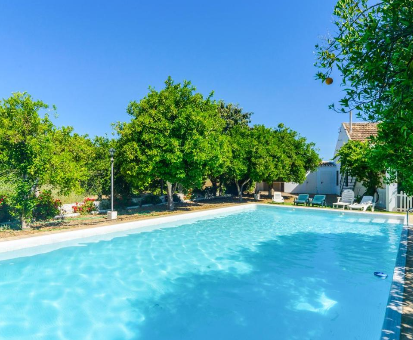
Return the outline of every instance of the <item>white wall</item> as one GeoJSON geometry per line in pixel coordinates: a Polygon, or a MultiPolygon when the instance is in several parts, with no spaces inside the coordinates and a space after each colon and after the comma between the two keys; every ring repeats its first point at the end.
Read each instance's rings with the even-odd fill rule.
{"type": "Polygon", "coordinates": [[[337,167],[335,166],[319,166],[315,172],[308,173],[305,180],[302,184],[292,183],[285,183],[284,187],[284,191],[290,193],[299,194],[297,193],[320,194],[337,194],[340,187],[336,185],[337,167]]]}
{"type": "MultiPolygon", "coordinates": [[[[333,157],[334,157],[344,144],[348,142],[349,140],[350,139],[346,129],[345,130],[344,125],[343,123],[340,125],[338,137],[334,153],[333,157]]],[[[340,164],[339,159],[335,159],[335,161],[337,165],[337,169],[340,173],[340,164]]],[[[340,190],[338,187],[337,194],[340,194],[340,190]]]]}
{"type": "Polygon", "coordinates": [[[289,182],[285,182],[287,183],[284,183],[284,192],[289,193],[295,192],[293,191],[301,184],[289,182]]]}
{"type": "Polygon", "coordinates": [[[364,194],[366,190],[366,189],[362,184],[361,182],[356,182],[356,184],[354,188],[354,191],[355,197],[364,195],[364,194]]]}
{"type": "Polygon", "coordinates": [[[334,157],[344,144],[349,141],[349,136],[346,129],[344,127],[343,123],[342,123],[339,130],[339,133],[336,145],[335,151],[333,157],[334,157]]]}
{"type": "Polygon", "coordinates": [[[386,194],[386,207],[385,207],[387,211],[397,211],[397,195],[398,185],[395,183],[391,183],[393,184],[387,184],[385,188],[386,194]]]}
{"type": "Polygon", "coordinates": [[[293,183],[287,183],[284,187],[285,192],[296,193],[304,193],[315,194],[317,190],[317,172],[312,172],[307,174],[305,181],[301,184],[293,183]],[[289,186],[292,190],[291,191],[287,191],[287,185],[290,184],[289,186]]]}

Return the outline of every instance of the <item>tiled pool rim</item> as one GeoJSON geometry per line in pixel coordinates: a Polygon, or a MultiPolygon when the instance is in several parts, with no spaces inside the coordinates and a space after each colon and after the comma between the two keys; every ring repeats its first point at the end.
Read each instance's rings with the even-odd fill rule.
{"type": "MultiPolygon", "coordinates": [[[[385,340],[399,340],[401,332],[401,322],[407,247],[407,243],[409,228],[406,224],[406,217],[403,215],[393,215],[386,213],[369,213],[358,211],[353,211],[336,209],[314,208],[296,206],[274,205],[262,203],[253,203],[233,206],[179,214],[175,214],[171,216],[156,217],[148,219],[77,230],[72,230],[43,235],[33,236],[10,240],[5,240],[0,242],[0,260],[6,259],[2,256],[12,252],[34,249],[39,246],[54,245],[69,241],[85,239],[90,237],[115,233],[124,232],[150,226],[154,226],[170,222],[182,221],[195,218],[208,216],[212,213],[219,213],[243,211],[253,209],[258,206],[263,206],[276,209],[298,209],[322,211],[330,213],[357,215],[373,217],[383,217],[394,222],[398,221],[403,224],[398,253],[394,270],[391,287],[380,339],[385,340]]],[[[30,256],[26,252],[23,256],[30,256]]]]}

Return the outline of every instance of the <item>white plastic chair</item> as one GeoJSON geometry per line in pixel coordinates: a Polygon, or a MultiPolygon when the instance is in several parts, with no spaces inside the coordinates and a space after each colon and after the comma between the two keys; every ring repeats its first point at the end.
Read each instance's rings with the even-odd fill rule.
{"type": "Polygon", "coordinates": [[[344,210],[346,206],[352,205],[354,202],[354,191],[350,189],[347,189],[342,192],[342,196],[341,197],[337,197],[337,202],[333,203],[333,208],[336,207],[342,207],[343,209],[344,210]]]}
{"type": "Polygon", "coordinates": [[[274,192],[272,200],[275,203],[284,203],[284,199],[281,194],[281,192],[274,192]]]}
{"type": "Polygon", "coordinates": [[[348,206],[351,211],[353,209],[366,211],[370,206],[372,212],[374,209],[375,203],[373,203],[373,196],[364,196],[361,201],[362,202],[358,203],[352,204],[348,206]]]}

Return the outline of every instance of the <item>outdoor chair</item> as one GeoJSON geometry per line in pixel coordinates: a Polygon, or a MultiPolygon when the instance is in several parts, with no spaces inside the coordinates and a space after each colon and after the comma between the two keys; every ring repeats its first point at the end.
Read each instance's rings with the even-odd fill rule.
{"type": "Polygon", "coordinates": [[[353,209],[365,211],[370,207],[372,212],[373,210],[374,212],[375,203],[373,203],[373,196],[364,196],[361,201],[360,203],[357,203],[349,205],[348,207],[351,211],[353,209]]]}
{"type": "Polygon", "coordinates": [[[297,198],[294,201],[294,205],[298,205],[300,204],[307,205],[309,202],[309,194],[299,194],[297,198]]]}
{"type": "Polygon", "coordinates": [[[350,205],[354,203],[354,191],[350,189],[347,189],[342,192],[342,196],[341,197],[337,197],[337,202],[333,203],[333,208],[337,207],[342,207],[343,210],[350,205]]]}
{"type": "Polygon", "coordinates": [[[313,206],[316,205],[324,207],[326,206],[326,195],[315,195],[313,199],[310,199],[309,203],[313,206]]]}
{"type": "Polygon", "coordinates": [[[272,202],[277,203],[284,203],[284,199],[281,194],[281,192],[274,192],[272,200],[272,202]]]}

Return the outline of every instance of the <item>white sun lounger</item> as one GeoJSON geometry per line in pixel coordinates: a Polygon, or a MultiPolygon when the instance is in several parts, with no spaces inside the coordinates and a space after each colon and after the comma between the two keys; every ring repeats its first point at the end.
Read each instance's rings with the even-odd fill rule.
{"type": "Polygon", "coordinates": [[[342,192],[342,196],[337,198],[337,202],[333,203],[333,208],[338,207],[342,207],[343,210],[350,205],[352,205],[354,202],[354,191],[350,189],[347,189],[342,192]]]}
{"type": "Polygon", "coordinates": [[[349,205],[348,207],[351,211],[353,209],[366,211],[370,206],[372,212],[374,209],[375,203],[373,203],[373,197],[371,196],[364,196],[361,201],[360,203],[357,203],[349,205]]]}
{"type": "Polygon", "coordinates": [[[274,192],[272,200],[275,203],[284,203],[284,199],[281,194],[281,192],[274,192]]]}

